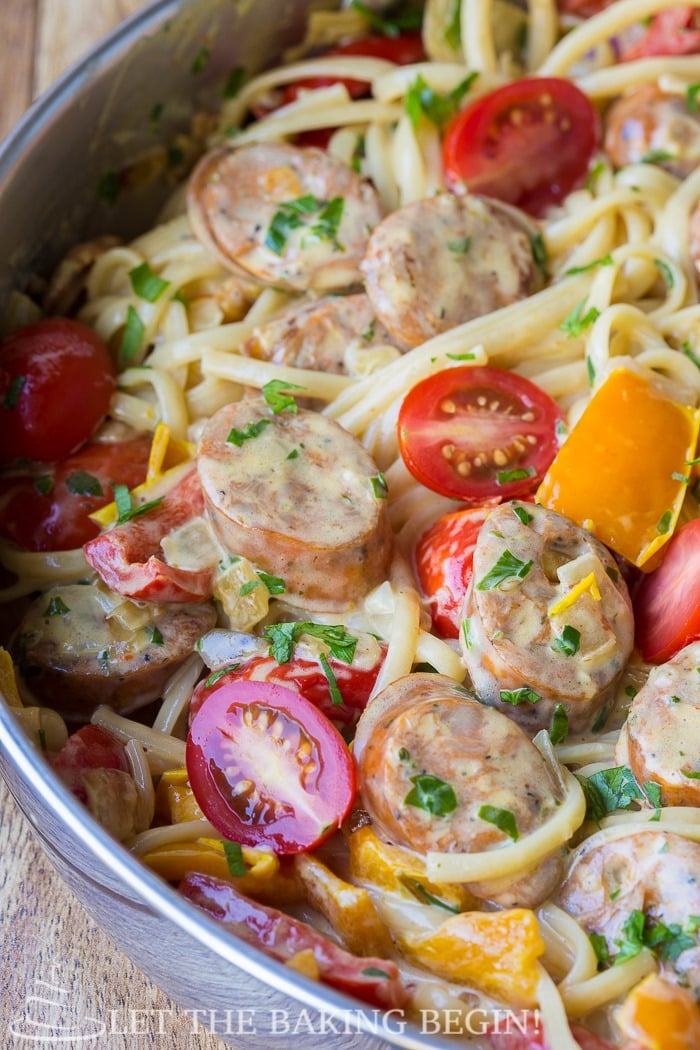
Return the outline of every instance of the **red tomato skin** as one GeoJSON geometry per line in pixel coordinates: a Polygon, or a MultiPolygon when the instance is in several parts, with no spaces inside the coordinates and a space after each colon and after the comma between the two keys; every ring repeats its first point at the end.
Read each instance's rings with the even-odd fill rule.
{"type": "Polygon", "coordinates": [[[464,366],[444,370],[421,381],[408,392],[400,408],[397,426],[400,451],[406,467],[420,483],[442,495],[472,504],[498,503],[515,498],[524,498],[536,489],[558,450],[557,425],[564,420],[558,405],[547,393],[525,378],[505,370],[486,366],[464,366]],[[471,454],[486,453],[485,464],[462,476],[455,467],[456,458],[446,458],[442,450],[449,444],[459,449],[466,446],[471,454]],[[498,448],[513,448],[512,461],[499,468],[487,455],[498,448]],[[526,475],[515,480],[499,482],[499,474],[514,469],[527,471],[526,475]],[[536,439],[517,450],[516,440],[529,435],[536,439]],[[457,407],[448,411],[443,406],[446,402],[457,407]],[[533,417],[526,422],[520,418],[523,413],[533,417]],[[485,397],[486,405],[479,405],[479,396],[485,397]]]}
{"type": "Polygon", "coordinates": [[[478,99],[459,113],[448,125],[443,140],[443,164],[448,185],[456,192],[470,192],[486,195],[509,203],[536,217],[541,217],[549,207],[562,201],[584,178],[599,138],[599,123],[596,111],[588,98],[572,82],[557,78],[532,77],[514,81],[478,99]],[[541,98],[553,100],[555,119],[544,119],[541,98]]]}
{"type": "Polygon", "coordinates": [[[46,462],[58,462],[66,458],[86,441],[107,413],[116,384],[115,368],[107,348],[95,332],[80,323],[66,318],[55,317],[45,319],[16,331],[0,345],[0,462],[9,463],[20,458],[46,462]]]}
{"type": "Polygon", "coordinates": [[[434,630],[443,638],[459,638],[462,604],[472,575],[473,555],[477,537],[489,513],[489,508],[476,508],[448,513],[439,518],[420,538],[415,550],[415,560],[416,572],[421,589],[427,600],[434,630]]]}
{"type": "Polygon", "coordinates": [[[647,57],[673,55],[694,54],[700,52],[700,30],[698,26],[696,9],[688,6],[678,6],[660,12],[653,17],[643,36],[637,41],[622,50],[619,60],[625,62],[647,57]]]}
{"type": "MultiPolygon", "coordinates": [[[[525,1031],[521,1031],[521,1025],[508,1017],[488,1029],[485,1033],[490,1050],[554,1050],[546,1039],[539,1017],[533,1017],[529,1012],[523,1024],[525,1031]]],[[[570,1027],[572,1035],[582,1050],[615,1050],[614,1046],[606,1040],[573,1022],[570,1027]]],[[[626,1050],[642,1050],[641,1047],[629,1045],[626,1050]]]]}
{"type": "MultiPolygon", "coordinates": [[[[340,45],[324,52],[323,56],[358,56],[382,58],[400,65],[416,63],[425,60],[425,53],[420,33],[404,33],[394,37],[375,35],[369,36],[340,45]]],[[[284,88],[282,98],[282,105],[295,101],[303,91],[313,90],[339,83],[344,84],[352,99],[357,99],[370,94],[370,85],[367,81],[324,76],[326,77],[307,78],[293,82],[284,88]]]]}
{"type": "Polygon", "coordinates": [[[126,773],[130,772],[130,767],[124,746],[118,739],[100,726],[88,724],[71,735],[53,761],[53,769],[65,785],[85,804],[87,797],[82,778],[83,771],[100,768],[113,769],[126,773]]]}
{"type": "Polygon", "coordinates": [[[329,656],[328,661],[343,699],[343,704],[333,704],[328,680],[319,664],[306,659],[294,658],[281,665],[270,655],[255,656],[228,671],[211,686],[206,686],[206,680],[197,686],[190,701],[190,718],[194,716],[217,685],[225,681],[243,680],[268,682],[294,689],[332,721],[346,725],[355,723],[366,706],[375,683],[387,648],[382,645],[382,658],[371,668],[359,668],[329,656]]]}
{"type": "Polygon", "coordinates": [[[250,846],[266,844],[282,855],[308,851],[321,843],[340,826],[352,807],[356,792],[356,774],[353,760],[340,733],[320,711],[296,691],[270,682],[220,681],[192,720],[186,746],[186,762],[190,783],[198,803],[207,818],[225,838],[250,846]],[[234,778],[253,781],[254,789],[234,797],[223,763],[229,762],[235,752],[234,778]],[[314,767],[308,774],[299,766],[294,748],[294,738],[311,746],[305,761],[314,767]],[[302,792],[305,798],[303,814],[295,811],[293,802],[302,792]],[[282,723],[281,735],[273,738],[268,725],[282,723]],[[292,737],[293,747],[284,751],[279,741],[292,737]],[[285,783],[289,783],[289,798],[284,797],[285,783]],[[270,778],[270,789],[266,792],[266,778],[270,778]]]}
{"type": "Polygon", "coordinates": [[[131,489],[145,480],[151,443],[150,437],[143,436],[128,441],[111,443],[101,442],[90,443],[58,465],[53,472],[51,492],[43,493],[36,488],[35,478],[9,476],[0,482],[0,533],[30,551],[70,550],[78,548],[99,534],[100,528],[88,516],[113,500],[112,483],[125,484],[131,489]],[[70,492],[67,481],[78,471],[89,473],[100,482],[103,492],[101,496],[82,495],[70,492]]]}
{"type": "Polygon", "coordinates": [[[695,519],[680,527],[667,545],[663,560],[654,571],[642,577],[633,599],[635,622],[636,644],[644,660],[656,664],[665,662],[687,645],[700,638],[700,519],[695,519]]]}
{"type": "Polygon", "coordinates": [[[394,960],[355,956],[309,925],[267,905],[263,905],[240,894],[229,882],[193,871],[179,884],[178,891],[194,904],[225,925],[245,941],[254,945],[272,957],[285,962],[303,950],[312,951],[318,967],[320,981],[372,1004],[385,1008],[404,1008],[410,1000],[409,989],[404,985],[394,960]]]}

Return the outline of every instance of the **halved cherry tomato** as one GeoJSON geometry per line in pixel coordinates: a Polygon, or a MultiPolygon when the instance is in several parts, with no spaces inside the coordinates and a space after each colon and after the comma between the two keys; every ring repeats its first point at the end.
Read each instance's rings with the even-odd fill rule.
{"type": "MultiPolygon", "coordinates": [[[[324,57],[353,55],[380,58],[401,65],[424,61],[425,55],[421,35],[417,33],[404,33],[394,37],[379,35],[369,36],[340,45],[324,52],[324,57]]],[[[325,76],[295,81],[284,88],[282,96],[282,104],[287,104],[296,100],[302,92],[340,83],[344,84],[351,97],[356,99],[370,94],[370,86],[367,81],[325,76]]]]}
{"type": "Polygon", "coordinates": [[[633,601],[635,617],[636,643],[644,660],[653,663],[664,663],[685,646],[700,638],[700,519],[694,519],[681,527],[667,544],[662,562],[657,569],[643,577],[633,601]]]}
{"type": "Polygon", "coordinates": [[[266,842],[279,854],[293,854],[315,847],[339,827],[352,805],[357,787],[353,760],[339,732],[311,702],[292,690],[269,682],[239,681],[218,683],[193,719],[187,740],[186,759],[190,783],[201,810],[224,837],[252,847],[266,842]]]}
{"type": "Polygon", "coordinates": [[[534,216],[540,216],[552,205],[561,201],[585,175],[598,139],[598,118],[592,103],[575,84],[566,79],[533,77],[517,80],[481,97],[458,114],[447,128],[443,143],[443,163],[448,184],[458,192],[464,190],[493,197],[517,206],[534,216]]]}
{"type": "Polygon", "coordinates": [[[94,331],[68,318],[55,317],[42,320],[15,332],[0,345],[0,462],[8,463],[21,458],[55,463],[66,458],[86,441],[106,414],[116,385],[115,369],[107,348],[94,331]]]}
{"type": "Polygon", "coordinates": [[[129,772],[130,766],[123,744],[106,730],[99,726],[90,724],[84,726],[70,736],[53,762],[53,769],[64,783],[84,803],[87,797],[82,774],[87,770],[103,768],[129,772]]]}
{"type": "Polygon", "coordinates": [[[150,437],[144,436],[121,442],[92,442],[51,470],[30,476],[9,476],[0,481],[0,533],[30,551],[67,550],[77,548],[98,535],[101,529],[88,516],[95,511],[113,500],[112,486],[116,483],[125,484],[131,489],[145,480],[151,443],[150,437]]]}
{"type": "Polygon", "coordinates": [[[448,513],[442,516],[421,536],[415,550],[415,562],[418,579],[422,592],[427,597],[434,630],[444,638],[458,638],[460,631],[461,608],[472,574],[473,555],[477,537],[489,512],[489,507],[448,513]]]}
{"type": "Polygon", "coordinates": [[[408,469],[420,483],[442,495],[473,503],[499,502],[528,494],[536,488],[558,450],[557,423],[562,420],[560,409],[550,396],[527,379],[502,369],[464,366],[444,370],[420,382],[409,391],[402,404],[398,420],[398,435],[401,454],[408,469]]]}
{"type": "MultiPolygon", "coordinates": [[[[295,657],[281,665],[274,657],[267,655],[254,656],[228,671],[217,680],[216,684],[244,679],[250,681],[271,683],[294,689],[332,721],[345,725],[356,722],[367,703],[381,666],[386,649],[382,645],[381,658],[369,667],[358,666],[354,663],[348,664],[329,655],[327,659],[341,699],[332,696],[329,680],[320,663],[306,658],[295,657]]],[[[194,716],[216,686],[206,686],[206,680],[197,686],[190,701],[190,717],[194,716]]]]}
{"type": "Polygon", "coordinates": [[[193,872],[179,884],[178,891],[195,905],[223,923],[244,941],[257,947],[270,956],[283,962],[289,962],[302,951],[311,953],[317,967],[319,979],[324,983],[367,1002],[386,1008],[400,1008],[406,1006],[410,998],[409,990],[404,984],[394,961],[370,956],[359,957],[352,954],[309,925],[276,909],[249,899],[238,892],[230,882],[193,872]]]}

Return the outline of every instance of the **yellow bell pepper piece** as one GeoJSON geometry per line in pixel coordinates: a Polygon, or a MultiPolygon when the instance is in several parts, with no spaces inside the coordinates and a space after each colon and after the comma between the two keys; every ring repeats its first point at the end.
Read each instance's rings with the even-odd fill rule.
{"type": "MultiPolygon", "coordinates": [[[[147,500],[149,491],[153,483],[173,472],[183,463],[193,458],[196,446],[188,442],[182,441],[173,437],[167,424],[159,422],[155,429],[150,449],[146,480],[131,491],[136,500],[143,495],[147,500]]],[[[117,511],[116,502],[112,502],[88,515],[94,522],[103,528],[117,520],[117,511]]]]}
{"type": "Polygon", "coordinates": [[[156,792],[156,812],[163,822],[174,824],[203,819],[204,815],[197,803],[193,792],[188,782],[187,769],[166,771],[161,777],[156,792]]]}
{"type": "Polygon", "coordinates": [[[592,530],[598,539],[636,565],[642,568],[672,535],[685,496],[690,468],[686,462],[694,457],[700,426],[700,411],[668,399],[642,375],[622,367],[613,371],[598,389],[552,463],[538,491],[537,502],[592,530]]]}
{"type": "Polygon", "coordinates": [[[13,661],[8,651],[0,646],[0,692],[7,704],[11,707],[22,708],[23,704],[18,691],[13,661]]]}
{"type": "Polygon", "coordinates": [[[529,909],[518,908],[496,912],[466,912],[448,919],[433,933],[416,937],[411,935],[404,938],[403,949],[436,975],[449,980],[466,983],[518,1008],[528,1008],[536,1005],[539,976],[537,961],[546,949],[540,934],[535,914],[529,909]]]}
{"type": "Polygon", "coordinates": [[[644,1050],[685,1050],[700,1047],[700,1008],[689,991],[662,978],[656,972],[647,976],[629,993],[616,1017],[617,1023],[623,1034],[644,1050]]]}
{"type": "Polygon", "coordinates": [[[457,884],[433,884],[427,877],[424,863],[420,857],[407,850],[382,842],[370,826],[364,826],[352,833],[348,839],[350,859],[350,870],[352,877],[361,883],[367,883],[383,890],[419,900],[426,904],[435,903],[453,911],[459,911],[474,905],[475,900],[464,886],[457,884]]]}
{"type": "Polygon", "coordinates": [[[158,847],[142,856],[141,860],[162,877],[171,882],[178,882],[189,873],[194,872],[209,875],[231,882],[239,892],[265,903],[276,904],[292,903],[304,899],[304,890],[293,872],[282,871],[279,859],[272,853],[241,846],[242,857],[247,869],[246,874],[237,877],[231,874],[225,854],[223,841],[201,838],[190,842],[178,842],[158,847]]]}
{"type": "Polygon", "coordinates": [[[595,573],[591,572],[574,586],[570,592],[563,597],[548,610],[548,615],[553,616],[558,615],[573,605],[583,593],[589,592],[594,601],[601,601],[602,597],[598,585],[596,578],[595,573]]]}
{"type": "Polygon", "coordinates": [[[341,938],[347,949],[355,955],[384,957],[393,952],[393,945],[388,930],[380,918],[367,891],[342,880],[312,854],[300,854],[294,857],[294,869],[311,904],[321,912],[341,938]]]}
{"type": "Polygon", "coordinates": [[[300,951],[286,961],[285,965],[311,979],[318,981],[320,978],[320,973],[317,960],[312,949],[308,948],[300,951]]]}

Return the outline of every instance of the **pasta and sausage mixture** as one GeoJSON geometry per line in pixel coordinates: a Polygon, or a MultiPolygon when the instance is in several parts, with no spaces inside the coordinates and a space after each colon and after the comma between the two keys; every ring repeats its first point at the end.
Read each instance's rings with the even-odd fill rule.
{"type": "MultiPolygon", "coordinates": [[[[128,245],[109,235],[71,250],[37,301],[14,295],[0,352],[0,525],[7,649],[1,652],[3,692],[60,777],[119,840],[197,905],[286,965],[377,1006],[465,1019],[461,1039],[494,1048],[687,1048],[700,1046],[700,515],[697,448],[700,386],[700,2],[681,7],[667,0],[428,0],[422,12],[372,9],[359,2],[311,17],[306,39],[277,68],[255,75],[234,68],[199,159],[168,201],[157,225],[128,245]],[[467,1018],[519,1010],[523,1028],[509,1034],[494,1021],[475,1033],[467,1018]]],[[[100,192],[119,192],[120,173],[108,173],[100,192]]]]}

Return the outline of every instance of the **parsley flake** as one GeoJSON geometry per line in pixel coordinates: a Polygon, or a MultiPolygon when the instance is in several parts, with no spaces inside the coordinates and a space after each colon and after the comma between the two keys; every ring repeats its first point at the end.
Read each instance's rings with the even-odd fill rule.
{"type": "Polygon", "coordinates": [[[527,526],[532,521],[532,516],[524,507],[512,504],[511,506],[514,513],[522,523],[527,526]]]}
{"type": "Polygon", "coordinates": [[[69,492],[75,495],[98,497],[103,496],[104,492],[101,484],[98,478],[91,474],[85,471],[76,471],[67,477],[65,484],[69,492]]]}
{"type": "Polygon", "coordinates": [[[286,592],[286,586],[284,580],[277,576],[271,575],[261,570],[256,570],[257,574],[258,575],[268,591],[269,595],[274,595],[286,592]]]}
{"type": "Polygon", "coordinates": [[[225,98],[235,98],[239,93],[245,81],[246,72],[244,67],[238,66],[231,70],[224,85],[223,94],[225,98]]]}
{"type": "Polygon", "coordinates": [[[542,698],[540,694],[528,686],[524,686],[511,691],[505,690],[500,690],[500,698],[502,702],[517,706],[523,703],[527,703],[534,704],[539,702],[542,698]]]}
{"type": "Polygon", "coordinates": [[[5,394],[2,404],[4,409],[13,410],[16,406],[22,390],[27,382],[27,377],[23,375],[17,375],[13,377],[5,394]]]}
{"type": "Polygon", "coordinates": [[[136,517],[140,517],[161,504],[164,497],[160,497],[154,500],[138,505],[135,508],[132,503],[132,497],[127,485],[121,484],[114,484],[113,489],[114,497],[117,509],[117,524],[123,524],[131,520],[136,517]]]}
{"type": "Polygon", "coordinates": [[[439,778],[427,773],[422,773],[409,778],[414,786],[405,797],[404,804],[422,809],[434,816],[445,816],[454,811],[458,805],[457,797],[452,786],[439,778]]]}
{"type": "Polygon", "coordinates": [[[478,817],[483,820],[495,826],[514,841],[518,840],[520,836],[515,816],[512,811],[490,805],[482,805],[478,812],[478,817]]]}
{"type": "Polygon", "coordinates": [[[278,379],[268,381],[263,387],[261,391],[266,402],[272,409],[273,413],[276,415],[287,409],[291,414],[298,414],[298,407],[294,397],[285,392],[291,390],[303,390],[305,387],[295,384],[286,382],[278,379]]]}
{"type": "Polygon", "coordinates": [[[264,628],[264,635],[271,640],[270,652],[280,665],[289,662],[292,657],[294,645],[302,634],[307,634],[318,638],[327,645],[332,656],[345,663],[352,663],[357,642],[357,638],[347,633],[343,625],[322,625],[307,621],[296,621],[269,625],[264,628]]]}
{"type": "Polygon", "coordinates": [[[210,59],[211,53],[208,47],[202,45],[195,56],[191,66],[191,73],[194,75],[198,75],[204,70],[210,59]]]}
{"type": "Polygon", "coordinates": [[[584,265],[570,268],[564,271],[563,276],[575,275],[587,272],[602,266],[614,265],[614,261],[611,253],[604,256],[584,265]]]}
{"type": "Polygon", "coordinates": [[[259,420],[251,422],[242,429],[232,428],[226,440],[237,447],[241,447],[245,441],[259,436],[264,429],[271,423],[271,420],[263,418],[259,420]]]}
{"type": "Polygon", "coordinates": [[[578,337],[597,320],[600,315],[600,311],[595,307],[591,307],[585,314],[584,311],[587,301],[585,297],[564,320],[560,325],[560,329],[566,333],[570,338],[578,337]]]}
{"type": "Polygon", "coordinates": [[[465,236],[460,238],[448,240],[447,243],[448,250],[456,254],[466,254],[470,249],[472,238],[468,236],[465,236]]]}
{"type": "Polygon", "coordinates": [[[673,515],[671,510],[666,510],[662,515],[659,520],[656,527],[659,534],[664,535],[669,532],[673,515]]]}
{"type": "Polygon", "coordinates": [[[565,740],[568,735],[569,729],[568,716],[563,704],[557,704],[554,710],[549,731],[550,742],[555,745],[565,740]]]}
{"type": "Polygon", "coordinates": [[[234,877],[241,877],[247,875],[247,868],[244,861],[241,844],[237,842],[228,841],[224,841],[223,846],[229,872],[234,877]]]}
{"type": "Polygon", "coordinates": [[[206,688],[211,687],[225,675],[238,669],[240,665],[238,662],[221,668],[214,672],[205,680],[204,684],[206,688]]]}
{"type": "Polygon", "coordinates": [[[152,303],[156,301],[169,285],[169,282],[161,278],[153,272],[147,261],[129,271],[129,277],[133,291],[141,298],[152,303]]]}
{"type": "Polygon", "coordinates": [[[325,654],[320,652],[319,657],[319,662],[326,678],[328,682],[331,701],[332,705],[344,705],[344,701],[337,682],[335,674],[325,654]]]}
{"type": "Polygon", "coordinates": [[[579,651],[580,645],[580,633],[577,629],[570,625],[565,625],[561,634],[554,639],[550,647],[554,651],[566,656],[573,656],[579,651]]]}
{"type": "Polygon", "coordinates": [[[261,585],[261,580],[252,580],[244,583],[240,586],[239,593],[239,597],[245,597],[261,585]]]}
{"type": "Polygon", "coordinates": [[[457,906],[451,905],[432,894],[422,885],[418,879],[406,876],[400,880],[414,893],[414,895],[426,903],[440,908],[454,914],[459,914],[461,909],[457,906]]]}
{"type": "Polygon", "coordinates": [[[163,635],[157,626],[153,625],[151,628],[150,640],[151,644],[158,645],[164,645],[164,640],[163,635]]]}
{"type": "Polygon", "coordinates": [[[524,562],[512,554],[510,550],[506,549],[489,571],[476,585],[478,590],[490,590],[500,586],[505,581],[513,578],[524,579],[532,569],[532,560],[524,562]]]}
{"type": "Polygon", "coordinates": [[[120,349],[120,358],[125,364],[131,362],[141,349],[145,332],[145,326],[139,315],[132,305],[128,306],[126,321],[120,349]]]}
{"type": "Polygon", "coordinates": [[[384,475],[382,472],[370,478],[370,482],[372,486],[373,494],[376,499],[386,499],[388,495],[388,485],[384,475]]]}
{"type": "Polygon", "coordinates": [[[536,476],[536,470],[532,465],[525,468],[519,468],[511,470],[501,471],[497,472],[496,480],[499,485],[506,484],[516,481],[536,476]]]}
{"type": "Polygon", "coordinates": [[[70,608],[65,603],[60,596],[54,595],[50,600],[44,613],[44,616],[49,617],[60,615],[65,615],[70,612],[70,608]]]}

